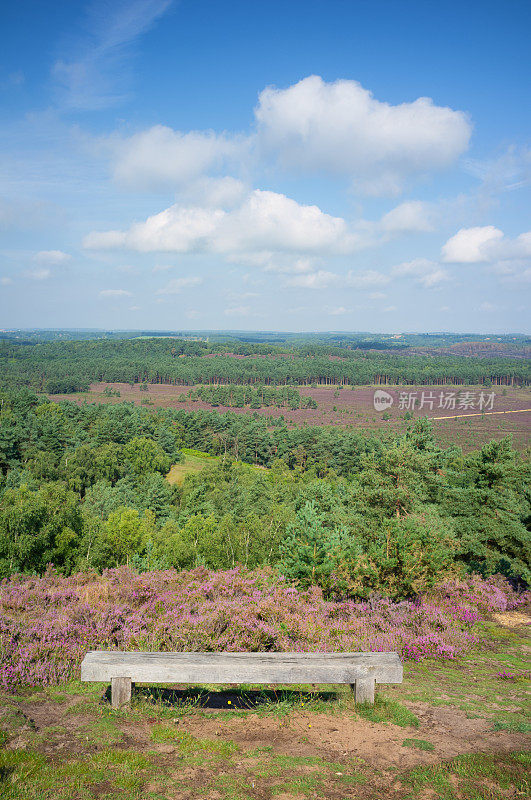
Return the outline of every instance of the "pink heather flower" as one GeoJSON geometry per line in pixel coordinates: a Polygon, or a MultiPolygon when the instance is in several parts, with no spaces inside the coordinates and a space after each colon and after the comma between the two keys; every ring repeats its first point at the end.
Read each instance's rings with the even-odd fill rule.
{"type": "Polygon", "coordinates": [[[403,659],[418,661],[428,658],[453,659],[479,642],[473,630],[475,622],[490,612],[514,608],[530,599],[530,593],[515,595],[508,583],[499,577],[484,580],[477,576],[443,583],[429,596],[397,603],[381,597],[363,601],[325,601],[318,587],[302,590],[292,587],[270,569],[214,571],[203,568],[180,572],[169,570],[139,574],[130,568],[108,569],[103,575],[79,574],[65,578],[50,568],[43,577],[15,576],[0,582],[0,685],[9,690],[19,684],[34,685],[60,683],[78,676],[82,656],[90,649],[137,649],[169,651],[398,651],[403,659]]]}

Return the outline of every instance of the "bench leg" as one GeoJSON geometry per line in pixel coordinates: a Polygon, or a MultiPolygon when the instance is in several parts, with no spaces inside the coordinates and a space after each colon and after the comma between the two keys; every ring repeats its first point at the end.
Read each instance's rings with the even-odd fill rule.
{"type": "Polygon", "coordinates": [[[355,695],[355,700],[356,704],[365,703],[373,704],[375,695],[375,679],[372,677],[357,679],[355,684],[351,685],[355,695]]]}
{"type": "Polygon", "coordinates": [[[125,677],[113,677],[111,680],[111,703],[114,710],[130,704],[131,698],[132,683],[131,678],[125,677]]]}

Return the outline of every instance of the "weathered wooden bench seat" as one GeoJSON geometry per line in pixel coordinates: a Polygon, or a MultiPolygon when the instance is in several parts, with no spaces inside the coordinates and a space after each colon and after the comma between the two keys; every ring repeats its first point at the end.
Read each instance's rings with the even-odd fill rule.
{"type": "Polygon", "coordinates": [[[132,684],[136,682],[149,683],[220,684],[232,683],[263,684],[349,684],[355,693],[356,702],[374,702],[375,683],[402,683],[403,671],[398,654],[393,652],[324,653],[238,652],[150,652],[90,651],[84,658],[81,667],[81,681],[111,682],[112,707],[118,708],[130,702],[132,684]]]}

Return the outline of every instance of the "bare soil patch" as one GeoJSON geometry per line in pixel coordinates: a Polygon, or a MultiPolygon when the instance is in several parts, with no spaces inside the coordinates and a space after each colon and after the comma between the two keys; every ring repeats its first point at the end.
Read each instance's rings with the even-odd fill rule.
{"type": "MultiPolygon", "coordinates": [[[[361,718],[354,712],[317,713],[294,710],[286,716],[262,715],[251,712],[238,716],[196,713],[176,718],[171,723],[179,733],[189,734],[196,739],[228,740],[238,745],[243,756],[249,751],[267,748],[279,755],[321,759],[328,762],[356,761],[377,769],[405,769],[424,764],[432,764],[467,753],[509,752],[527,747],[530,738],[525,734],[494,730],[487,719],[469,719],[464,712],[452,707],[433,707],[426,703],[406,703],[407,707],[419,718],[419,727],[400,727],[391,723],[374,723],[361,718]],[[403,741],[410,736],[433,743],[435,749],[428,751],[404,746],[403,741]]],[[[77,709],[86,701],[86,697],[73,695],[65,702],[43,701],[19,702],[15,710],[12,705],[0,705],[0,714],[17,712],[21,719],[20,732],[8,745],[11,749],[25,749],[26,734],[37,735],[36,750],[50,756],[81,753],[108,746],[107,738],[98,743],[98,715],[77,709]],[[83,731],[94,731],[94,738],[89,744],[84,740],[83,731]]],[[[113,747],[155,752],[167,756],[177,753],[177,748],[171,743],[152,742],[151,731],[161,720],[155,716],[135,720],[122,713],[111,721],[119,734],[113,747]]]]}
{"type": "Polygon", "coordinates": [[[496,613],[492,614],[493,619],[501,626],[512,628],[519,628],[522,626],[531,626],[531,614],[524,611],[508,611],[510,612],[496,613]]]}

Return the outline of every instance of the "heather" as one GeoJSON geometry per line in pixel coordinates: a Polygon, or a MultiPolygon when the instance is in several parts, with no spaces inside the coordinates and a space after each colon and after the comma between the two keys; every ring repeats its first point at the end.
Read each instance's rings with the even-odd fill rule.
{"type": "Polygon", "coordinates": [[[122,566],[102,573],[79,573],[66,577],[49,568],[43,576],[11,576],[0,584],[0,685],[9,690],[19,685],[41,685],[61,683],[78,677],[81,658],[88,649],[133,649],[183,651],[398,651],[404,660],[455,659],[481,642],[477,623],[492,611],[507,611],[529,600],[528,594],[517,595],[503,578],[483,579],[477,576],[442,583],[430,594],[396,602],[376,595],[363,602],[326,600],[319,588],[297,589],[270,569],[213,571],[202,567],[187,571],[157,570],[144,573],[122,566]]]}

